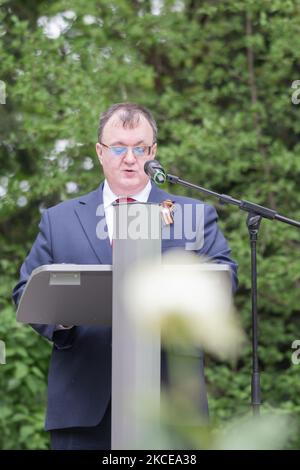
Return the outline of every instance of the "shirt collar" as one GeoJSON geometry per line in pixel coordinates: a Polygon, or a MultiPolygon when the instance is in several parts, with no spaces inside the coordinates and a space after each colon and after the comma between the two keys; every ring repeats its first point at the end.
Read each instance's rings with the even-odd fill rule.
{"type": "MultiPolygon", "coordinates": [[[[103,189],[103,199],[104,209],[105,209],[111,205],[119,196],[115,194],[114,193],[111,189],[106,179],[105,178],[103,189]]],[[[145,187],[138,193],[136,194],[131,194],[130,197],[133,197],[136,201],[143,202],[147,202],[150,193],[152,188],[150,180],[149,180],[145,187]]]]}

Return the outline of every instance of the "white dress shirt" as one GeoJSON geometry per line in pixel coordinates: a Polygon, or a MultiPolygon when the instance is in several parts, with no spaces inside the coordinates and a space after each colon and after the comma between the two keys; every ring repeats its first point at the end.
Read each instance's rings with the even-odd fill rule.
{"type": "MultiPolygon", "coordinates": [[[[108,231],[110,242],[112,241],[113,229],[113,203],[119,198],[123,196],[114,194],[108,183],[105,179],[103,189],[103,202],[105,215],[108,231]]],[[[152,188],[150,180],[149,180],[145,187],[139,193],[128,196],[133,198],[139,202],[147,202],[150,193],[152,188]]]]}

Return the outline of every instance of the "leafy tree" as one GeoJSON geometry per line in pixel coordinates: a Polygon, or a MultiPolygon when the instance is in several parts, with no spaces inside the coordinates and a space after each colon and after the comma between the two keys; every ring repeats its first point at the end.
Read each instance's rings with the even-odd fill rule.
{"type": "MultiPolygon", "coordinates": [[[[157,2],[146,0],[70,0],[40,1],[1,0],[0,5],[0,79],[5,82],[7,93],[6,105],[0,105],[0,240],[1,259],[0,305],[1,309],[0,338],[6,342],[8,363],[0,368],[0,448],[47,448],[47,436],[42,432],[46,378],[50,347],[29,328],[16,323],[10,293],[18,278],[18,270],[36,235],[38,222],[43,208],[95,188],[102,177],[94,151],[99,113],[113,102],[137,101],[152,109],[159,125],[159,158],[170,171],[203,186],[269,206],[281,213],[300,220],[299,172],[299,107],[291,103],[292,81],[299,79],[300,9],[298,0],[275,0],[271,2],[255,0],[164,0],[157,2]]],[[[264,409],[275,407],[294,415],[300,414],[300,393],[299,368],[291,363],[291,343],[299,337],[300,269],[300,231],[275,222],[264,221],[260,232],[258,254],[260,332],[260,352],[264,409]]],[[[248,409],[250,392],[250,343],[235,368],[207,359],[207,373],[212,418],[220,423],[248,409]]],[[[233,208],[220,206],[216,201],[205,199],[217,205],[221,225],[231,245],[234,257],[240,265],[240,286],[236,301],[245,329],[250,337],[250,255],[244,214],[233,208]]],[[[197,194],[178,187],[171,190],[198,198],[197,194]]],[[[298,448],[300,441],[297,435],[290,446],[298,448]]]]}

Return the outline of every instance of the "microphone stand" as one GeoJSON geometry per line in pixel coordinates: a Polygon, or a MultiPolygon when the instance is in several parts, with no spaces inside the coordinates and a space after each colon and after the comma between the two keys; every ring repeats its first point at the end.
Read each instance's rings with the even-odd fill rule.
{"type": "Polygon", "coordinates": [[[254,415],[259,415],[261,402],[260,374],[258,356],[258,320],[257,297],[257,253],[256,253],[258,234],[261,222],[263,218],[275,220],[300,228],[300,222],[286,217],[279,214],[274,210],[245,200],[239,200],[227,195],[218,193],[188,182],[183,180],[176,176],[170,174],[166,174],[166,180],[173,184],[178,184],[201,192],[208,195],[216,197],[221,204],[231,204],[237,206],[242,210],[248,213],[246,224],[248,229],[251,249],[251,293],[252,315],[252,370],[251,393],[251,404],[254,415]]]}

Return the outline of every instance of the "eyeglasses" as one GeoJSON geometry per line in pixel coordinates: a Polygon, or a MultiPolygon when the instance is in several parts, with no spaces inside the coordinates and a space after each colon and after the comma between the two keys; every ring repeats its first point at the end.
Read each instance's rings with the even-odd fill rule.
{"type": "Polygon", "coordinates": [[[129,149],[132,149],[132,151],[135,157],[141,157],[148,156],[150,153],[151,149],[155,142],[150,146],[133,146],[135,147],[129,146],[109,146],[101,142],[99,143],[102,145],[110,151],[111,155],[121,157],[126,155],[129,149]]]}

